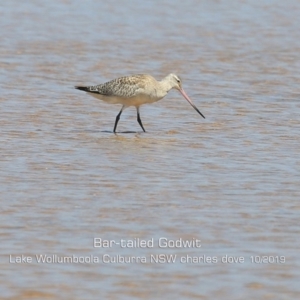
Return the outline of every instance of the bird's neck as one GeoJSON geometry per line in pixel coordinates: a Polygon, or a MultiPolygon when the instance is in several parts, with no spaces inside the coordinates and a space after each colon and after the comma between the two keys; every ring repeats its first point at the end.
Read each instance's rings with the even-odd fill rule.
{"type": "Polygon", "coordinates": [[[159,80],[160,89],[165,92],[166,95],[173,87],[173,86],[168,77],[168,76],[166,77],[160,81],[159,80]]]}

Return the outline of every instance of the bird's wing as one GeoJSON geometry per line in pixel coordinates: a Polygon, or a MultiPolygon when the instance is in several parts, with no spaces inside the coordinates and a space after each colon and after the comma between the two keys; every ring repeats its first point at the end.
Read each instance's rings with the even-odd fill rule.
{"type": "Polygon", "coordinates": [[[112,97],[112,96],[117,97],[130,98],[145,93],[146,83],[145,79],[146,79],[145,75],[135,75],[133,76],[121,77],[99,85],[87,87],[87,92],[97,93],[105,96],[112,97]]]}

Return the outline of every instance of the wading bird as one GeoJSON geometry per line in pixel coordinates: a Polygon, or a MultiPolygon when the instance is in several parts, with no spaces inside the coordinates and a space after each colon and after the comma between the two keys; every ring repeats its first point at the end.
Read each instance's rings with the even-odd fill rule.
{"type": "Polygon", "coordinates": [[[121,104],[123,105],[115,121],[113,132],[116,133],[117,125],[124,109],[130,106],[135,106],[137,111],[137,121],[145,133],[145,131],[140,117],[139,108],[142,104],[155,102],[165,97],[172,88],[177,89],[197,112],[204,118],[204,116],[197,108],[189,98],[182,87],[181,80],[176,74],[170,74],[160,81],[158,81],[150,75],[144,75],[140,74],[140,75],[127,76],[118,78],[105,83],[94,86],[75,86],[75,88],[84,91],[97,98],[111,104],[121,104]]]}

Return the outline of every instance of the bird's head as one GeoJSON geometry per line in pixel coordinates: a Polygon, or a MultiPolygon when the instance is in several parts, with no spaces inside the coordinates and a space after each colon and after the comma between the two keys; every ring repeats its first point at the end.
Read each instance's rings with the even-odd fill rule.
{"type": "Polygon", "coordinates": [[[193,103],[186,93],[185,92],[182,87],[182,83],[180,77],[172,73],[166,77],[167,80],[170,84],[171,88],[177,89],[196,111],[204,118],[205,118],[204,116],[193,103]]]}
{"type": "Polygon", "coordinates": [[[172,88],[176,89],[180,91],[182,88],[181,80],[180,77],[175,74],[172,73],[167,76],[168,80],[170,83],[172,87],[172,88]]]}

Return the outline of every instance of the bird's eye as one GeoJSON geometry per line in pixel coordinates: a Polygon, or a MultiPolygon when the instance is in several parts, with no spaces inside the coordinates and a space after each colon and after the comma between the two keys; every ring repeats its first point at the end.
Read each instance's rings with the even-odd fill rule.
{"type": "Polygon", "coordinates": [[[176,79],[178,83],[180,83],[180,79],[176,79]]]}

